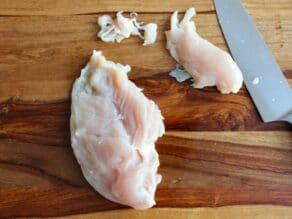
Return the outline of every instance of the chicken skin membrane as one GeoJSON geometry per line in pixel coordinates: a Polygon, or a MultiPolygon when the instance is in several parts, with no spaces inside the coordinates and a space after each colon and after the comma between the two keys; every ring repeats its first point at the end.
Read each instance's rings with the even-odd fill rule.
{"type": "MultiPolygon", "coordinates": [[[[221,93],[237,93],[241,88],[243,81],[243,77],[241,71],[228,53],[220,49],[201,37],[197,34],[195,23],[191,20],[194,15],[195,17],[195,9],[190,7],[179,24],[178,13],[176,10],[171,17],[171,30],[166,31],[167,47],[171,55],[192,77],[194,81],[193,87],[198,88],[203,88],[207,86],[216,86],[221,93]]],[[[177,73],[171,75],[177,76],[177,73]]]]}
{"type": "Polygon", "coordinates": [[[138,209],[144,209],[152,207],[155,203],[154,197],[157,186],[161,179],[161,175],[157,174],[157,170],[159,165],[158,155],[155,149],[155,143],[158,138],[164,134],[164,127],[163,118],[157,105],[152,101],[148,99],[134,83],[129,80],[127,74],[131,69],[129,65],[123,65],[109,61],[98,51],[94,51],[90,61],[82,71],[80,76],[73,84],[70,126],[71,132],[71,142],[74,153],[81,167],[84,176],[93,188],[106,198],[112,201],[138,209]]]}
{"type": "Polygon", "coordinates": [[[130,18],[124,17],[122,11],[118,11],[115,19],[108,15],[104,15],[99,17],[97,22],[100,26],[100,30],[97,35],[102,41],[107,42],[116,42],[120,43],[123,39],[128,38],[132,35],[137,36],[144,40],[143,46],[154,44],[156,40],[157,36],[157,24],[153,23],[144,24],[144,22],[137,22],[137,18],[138,14],[134,12],[130,13],[130,18]]]}

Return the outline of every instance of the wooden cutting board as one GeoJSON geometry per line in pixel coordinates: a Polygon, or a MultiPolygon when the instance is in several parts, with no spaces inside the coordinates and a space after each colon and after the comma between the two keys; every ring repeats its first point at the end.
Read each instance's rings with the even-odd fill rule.
{"type": "MultiPolygon", "coordinates": [[[[159,105],[164,116],[167,132],[157,143],[161,164],[159,171],[164,178],[157,191],[157,208],[142,212],[130,210],[117,211],[125,217],[144,215],[145,218],[171,218],[179,211],[181,218],[202,214],[217,215],[243,215],[244,209],[249,209],[249,215],[265,214],[269,211],[268,216],[291,215],[291,207],[275,207],[275,205],[292,206],[292,129],[290,125],[280,122],[263,124],[244,86],[238,94],[222,95],[213,87],[200,90],[191,88],[189,82],[179,83],[168,76],[168,72],[175,67],[175,63],[166,50],[164,31],[169,29],[169,20],[171,12],[177,9],[184,10],[193,5],[197,10],[196,22],[198,32],[211,42],[226,50],[226,45],[218,24],[212,0],[187,0],[133,1],[111,0],[105,1],[83,0],[42,0],[38,1],[20,0],[1,0],[0,7],[0,217],[31,217],[59,216],[95,212],[101,212],[87,217],[110,218],[118,214],[103,211],[120,209],[124,207],[106,200],[93,190],[84,179],[70,147],[69,125],[70,109],[70,92],[72,84],[89,58],[93,49],[102,50],[108,59],[133,66],[129,77],[144,90],[145,95],[152,99],[159,105]],[[103,43],[95,36],[98,29],[96,22],[98,16],[105,13],[113,14],[119,10],[139,12],[139,20],[147,22],[157,22],[159,29],[157,43],[152,46],[142,47],[140,38],[132,37],[119,44],[103,43]],[[235,207],[227,207],[217,211],[211,208],[197,211],[195,207],[217,207],[229,205],[240,205],[235,207]],[[255,207],[250,204],[269,204],[269,206],[255,207]],[[167,210],[161,207],[172,208],[167,210]]],[[[292,0],[246,0],[244,3],[255,21],[289,81],[292,85],[292,0]]]]}

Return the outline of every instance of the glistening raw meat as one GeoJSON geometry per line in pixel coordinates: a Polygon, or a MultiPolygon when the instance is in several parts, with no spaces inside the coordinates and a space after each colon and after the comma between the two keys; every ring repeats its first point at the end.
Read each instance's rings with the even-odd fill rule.
{"type": "MultiPolygon", "coordinates": [[[[171,30],[166,31],[167,43],[167,48],[174,59],[183,66],[186,71],[191,75],[194,81],[193,87],[198,88],[202,88],[208,86],[215,86],[216,84],[218,90],[223,93],[237,93],[240,89],[242,85],[243,79],[241,71],[228,53],[220,49],[198,35],[194,22],[190,20],[195,14],[195,9],[190,7],[186,12],[183,18],[179,24],[178,17],[178,13],[176,10],[171,17],[171,30]]],[[[173,71],[171,75],[177,78],[182,78],[179,71],[173,71]]]]}
{"type": "Polygon", "coordinates": [[[127,74],[130,70],[130,65],[126,66],[106,60],[101,52],[94,51],[90,61],[82,71],[80,77],[75,81],[72,92],[71,118],[70,122],[71,134],[71,141],[74,153],[81,167],[83,173],[88,182],[92,185],[94,189],[109,200],[139,209],[145,209],[151,207],[155,204],[154,198],[157,185],[161,180],[161,176],[157,172],[159,164],[158,155],[155,149],[155,142],[164,132],[164,125],[162,116],[159,109],[155,103],[144,96],[140,89],[132,82],[128,80],[127,74]]]}

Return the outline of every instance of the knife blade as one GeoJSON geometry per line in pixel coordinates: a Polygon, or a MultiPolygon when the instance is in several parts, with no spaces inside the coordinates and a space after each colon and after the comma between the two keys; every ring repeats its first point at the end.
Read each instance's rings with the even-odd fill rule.
{"type": "Polygon", "coordinates": [[[268,122],[280,120],[286,121],[292,124],[292,91],[285,77],[263,38],[242,4],[240,0],[214,0],[215,7],[219,23],[227,43],[232,55],[242,72],[245,84],[264,122],[268,122]]]}

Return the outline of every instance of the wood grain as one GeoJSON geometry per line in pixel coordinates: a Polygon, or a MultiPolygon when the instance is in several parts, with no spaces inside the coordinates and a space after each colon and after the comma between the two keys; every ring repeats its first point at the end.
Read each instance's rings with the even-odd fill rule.
{"type": "MultiPolygon", "coordinates": [[[[80,73],[80,69],[84,66],[91,54],[93,49],[102,50],[108,59],[132,66],[131,78],[146,78],[164,73],[165,75],[174,68],[175,63],[166,50],[164,31],[169,29],[169,21],[170,13],[165,14],[141,14],[140,19],[146,22],[156,21],[159,27],[158,41],[154,46],[142,47],[140,39],[133,37],[124,41],[120,44],[106,44],[97,39],[96,34],[98,28],[96,22],[98,15],[46,16],[28,16],[22,17],[8,16],[0,17],[0,27],[1,31],[0,52],[0,103],[12,97],[27,101],[60,101],[69,99],[72,83],[80,73]],[[131,53],[125,51],[135,51],[135,56],[131,53]]],[[[253,14],[255,20],[263,35],[284,72],[292,71],[292,13],[281,14],[283,10],[279,10],[274,13],[253,14]]],[[[218,24],[215,14],[203,13],[198,15],[195,19],[199,33],[204,37],[227,51],[227,49],[218,24]]]]}
{"type": "MultiPolygon", "coordinates": [[[[225,218],[231,215],[235,218],[240,215],[251,218],[261,214],[271,212],[268,216],[277,215],[283,218],[291,216],[291,207],[253,207],[249,206],[193,209],[197,207],[216,207],[230,205],[270,204],[292,206],[292,126],[282,122],[278,122],[266,124],[262,122],[245,88],[235,95],[222,95],[213,88],[198,90],[190,87],[190,82],[178,83],[168,76],[168,72],[175,67],[175,63],[166,50],[164,31],[169,28],[169,18],[172,11],[195,6],[198,12],[195,21],[200,34],[223,49],[228,50],[219,27],[213,5],[211,0],[155,1],[127,1],[111,0],[107,1],[47,0],[34,1],[24,0],[1,0],[0,7],[0,201],[0,217],[39,217],[60,216],[108,210],[117,210],[125,207],[108,201],[95,192],[84,179],[70,147],[69,123],[71,86],[80,73],[80,69],[85,65],[93,49],[102,50],[110,60],[133,66],[129,76],[139,87],[143,88],[145,95],[154,100],[159,106],[165,118],[167,133],[157,143],[161,164],[159,171],[163,177],[156,196],[158,208],[143,212],[127,210],[103,212],[85,216],[89,218],[110,218],[116,215],[138,216],[150,218],[166,218],[166,212],[192,217],[201,213],[207,217],[216,215],[225,218]],[[106,44],[97,39],[96,34],[98,30],[96,19],[101,14],[108,13],[113,15],[116,10],[135,11],[141,12],[139,19],[146,22],[156,21],[159,27],[158,42],[154,46],[143,47],[140,40],[134,37],[126,40],[119,44],[106,44]]],[[[247,0],[243,2],[250,12],[291,85],[292,85],[292,2],[288,0],[247,0]]]]}
{"type": "MultiPolygon", "coordinates": [[[[100,1],[98,2],[90,0],[85,0],[81,2],[77,0],[40,0],[36,2],[27,0],[16,0],[12,2],[8,0],[2,0],[0,7],[0,15],[28,15],[32,16],[41,15],[74,15],[91,14],[96,13],[117,11],[121,10],[125,11],[148,12],[172,12],[177,9],[184,10],[189,7],[194,7],[199,11],[206,11],[215,13],[212,1],[200,0],[185,0],[181,1],[171,0],[152,1],[132,0],[124,1],[114,0],[100,1]]],[[[264,13],[264,14],[277,11],[278,12],[287,13],[291,8],[291,2],[288,0],[269,0],[268,4],[261,0],[243,0],[244,3],[251,12],[264,13]]]]}
{"type": "Polygon", "coordinates": [[[171,219],[189,219],[193,218],[200,219],[223,218],[242,219],[250,218],[257,219],[275,219],[279,218],[284,219],[291,219],[292,212],[292,208],[288,207],[268,205],[260,205],[254,206],[242,205],[240,206],[230,206],[215,208],[197,208],[193,209],[187,208],[157,208],[151,209],[147,211],[125,210],[120,210],[79,215],[67,217],[57,217],[60,219],[95,219],[93,218],[106,219],[118,218],[123,219],[133,218],[146,219],[150,218],[171,219]]]}
{"type": "MultiPolygon", "coordinates": [[[[161,165],[159,171],[163,176],[163,180],[158,189],[157,196],[157,205],[161,207],[180,207],[219,206],[239,204],[273,204],[292,205],[292,158],[292,132],[258,131],[260,132],[169,132],[157,142],[157,148],[160,155],[161,165]]],[[[90,187],[83,178],[79,167],[73,156],[70,144],[54,146],[52,145],[25,143],[14,140],[1,139],[0,144],[0,217],[54,216],[114,209],[123,207],[104,199],[90,187]],[[12,210],[17,207],[18,211],[12,210]]]]}
{"type": "MultiPolygon", "coordinates": [[[[107,212],[103,210],[116,210],[125,208],[107,200],[103,199],[95,192],[89,189],[84,189],[80,188],[76,189],[72,188],[71,189],[67,188],[52,189],[51,187],[44,188],[40,187],[36,188],[2,189],[1,193],[7,198],[1,202],[1,217],[45,217],[49,217],[69,215],[100,211],[107,212]]],[[[161,197],[162,194],[166,195],[166,193],[171,194],[169,201],[173,201],[171,205],[167,204],[162,200],[158,200],[158,206],[175,207],[196,207],[207,206],[212,207],[221,205],[206,205],[200,196],[210,200],[218,199],[229,200],[229,204],[235,203],[243,205],[246,204],[271,204],[268,200],[275,199],[274,203],[278,205],[284,204],[291,205],[291,193],[288,193],[284,190],[264,190],[262,189],[258,190],[244,189],[240,191],[227,189],[216,190],[208,189],[199,189],[195,192],[187,189],[181,189],[173,194],[168,190],[158,190],[158,197],[161,197]],[[234,192],[238,192],[238,196],[234,197],[234,192]],[[175,194],[179,196],[177,200],[175,194]],[[184,194],[186,198],[181,198],[184,194]],[[192,201],[191,206],[189,201],[192,201]],[[237,202],[234,201],[238,198],[237,202]]],[[[289,210],[285,212],[289,215],[289,210]]]]}
{"type": "Polygon", "coordinates": [[[138,218],[140,219],[152,217],[152,218],[169,219],[177,219],[194,218],[198,219],[215,218],[223,218],[244,219],[248,218],[261,219],[277,219],[275,218],[287,219],[291,218],[292,210],[290,207],[277,206],[273,206],[269,205],[265,206],[260,205],[258,206],[231,206],[216,208],[198,208],[194,209],[184,208],[157,208],[146,211],[124,210],[113,211],[109,211],[104,213],[98,213],[78,215],[69,217],[59,217],[66,219],[66,218],[79,219],[79,218],[86,219],[94,219],[92,218],[107,219],[116,218],[118,217],[122,219],[127,218],[138,218]]]}
{"type": "Polygon", "coordinates": [[[133,0],[125,1],[112,0],[102,1],[98,1],[86,0],[81,2],[77,0],[69,1],[71,0],[52,0],[54,1],[47,0],[43,0],[36,2],[38,3],[27,0],[23,0],[25,1],[18,0],[11,2],[8,0],[2,0],[0,8],[0,14],[7,15],[75,15],[93,14],[97,13],[106,12],[118,11],[122,10],[125,11],[148,12],[171,12],[177,9],[181,9],[183,10],[187,7],[194,5],[198,10],[209,11],[213,10],[213,5],[211,1],[197,0],[190,0],[178,1],[174,0],[150,1],[133,0]]]}
{"type": "MultiPolygon", "coordinates": [[[[281,122],[275,122],[267,124],[262,122],[257,112],[246,91],[242,91],[238,94],[234,95],[220,95],[214,88],[202,90],[198,90],[191,88],[187,83],[178,84],[172,79],[167,76],[161,79],[155,78],[135,80],[140,87],[144,88],[144,93],[159,105],[165,120],[166,130],[228,131],[226,130],[238,131],[247,130],[292,130],[291,126],[287,123],[281,122]]],[[[70,103],[66,102],[42,104],[16,103],[12,100],[7,102],[0,104],[0,136],[7,138],[11,138],[34,143],[54,145],[62,145],[70,143],[69,123],[70,111],[70,103]]]]}

